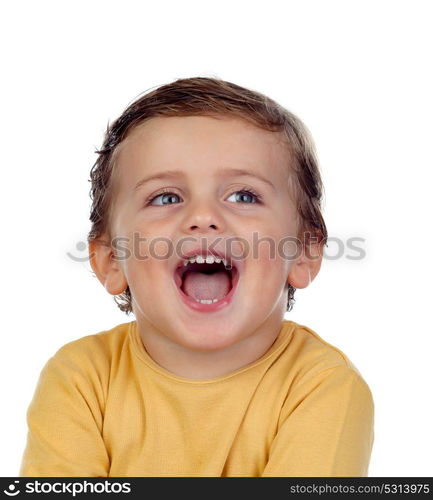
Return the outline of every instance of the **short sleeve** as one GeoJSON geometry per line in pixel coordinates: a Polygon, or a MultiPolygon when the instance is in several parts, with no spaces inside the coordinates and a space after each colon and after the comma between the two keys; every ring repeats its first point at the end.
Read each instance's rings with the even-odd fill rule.
{"type": "Polygon", "coordinates": [[[61,349],[48,361],[41,371],[34,395],[27,411],[27,422],[28,426],[27,441],[23,456],[19,473],[19,477],[107,477],[109,469],[109,457],[102,436],[103,414],[101,391],[83,367],[78,365],[67,355],[67,351],[61,349]]]}
{"type": "Polygon", "coordinates": [[[325,371],[294,388],[286,399],[282,412],[282,420],[277,433],[271,445],[268,461],[263,472],[262,477],[364,477],[368,475],[368,469],[374,438],[374,403],[370,389],[359,373],[346,366],[340,366],[325,371]]]}

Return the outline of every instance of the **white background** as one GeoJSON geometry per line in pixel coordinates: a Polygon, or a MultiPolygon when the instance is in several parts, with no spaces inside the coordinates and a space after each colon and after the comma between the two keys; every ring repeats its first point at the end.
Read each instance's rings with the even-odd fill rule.
{"type": "Polygon", "coordinates": [[[0,434],[1,449],[0,476],[17,476],[26,438],[26,414],[42,365],[65,343],[134,319],[123,314],[87,266],[68,259],[67,252],[82,256],[75,246],[89,231],[89,173],[108,121],[114,120],[139,93],[182,77],[215,76],[265,93],[298,115],[310,129],[316,142],[325,189],[324,215],[330,238],[362,237],[365,259],[350,260],[353,250],[337,260],[325,259],[317,279],[305,290],[297,290],[294,310],[286,317],[314,329],[323,339],[343,350],[356,365],[372,391],[375,403],[375,437],[369,476],[433,476],[432,395],[432,223],[432,18],[429,1],[319,1],[213,2],[193,1],[135,2],[91,1],[57,2],[3,1],[0,18],[1,66],[1,271],[2,336],[0,373],[2,404],[0,434]]]}

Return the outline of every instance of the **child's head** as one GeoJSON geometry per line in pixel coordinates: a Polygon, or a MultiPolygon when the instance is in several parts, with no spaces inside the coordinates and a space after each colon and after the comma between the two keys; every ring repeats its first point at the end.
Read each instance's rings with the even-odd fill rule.
{"type": "MultiPolygon", "coordinates": [[[[270,314],[276,305],[284,303],[284,310],[291,310],[295,289],[306,287],[319,271],[322,249],[327,239],[327,231],[321,212],[322,184],[312,141],[306,128],[298,118],[268,97],[226,81],[212,78],[199,77],[178,80],[158,88],[136,99],[108,129],[97,160],[91,171],[92,226],[88,236],[90,252],[95,254],[101,242],[106,244],[107,260],[91,261],[93,268],[122,311],[140,313],[154,300],[164,302],[164,290],[169,284],[156,273],[178,261],[181,256],[173,254],[164,260],[131,258],[114,263],[111,254],[113,238],[130,238],[121,248],[132,250],[133,234],[138,232],[147,242],[139,242],[149,251],[149,239],[159,237],[160,255],[168,251],[167,242],[172,240],[174,249],[181,239],[185,239],[182,249],[183,254],[196,248],[201,238],[208,237],[208,248],[212,240],[221,239],[216,249],[228,251],[223,244],[230,238],[238,238],[236,249],[231,248],[232,253],[246,252],[244,244],[248,242],[250,255],[239,266],[250,271],[250,278],[244,277],[244,303],[250,314],[264,303],[262,314],[270,314]],[[259,239],[269,237],[274,239],[274,259],[270,255],[270,244],[262,240],[254,256],[253,232],[259,239]],[[152,177],[165,171],[177,171],[177,176],[166,177],[137,185],[144,177],[152,177]],[[283,244],[296,236],[301,246],[297,252],[283,244]],[[304,236],[309,234],[318,244],[310,248],[304,236]],[[246,176],[234,170],[246,170],[253,176],[246,176]],[[288,252],[297,258],[287,259],[288,252]],[[175,203],[160,203],[171,200],[175,203]]],[[[201,287],[197,281],[193,288],[201,287]]],[[[168,301],[171,292],[166,290],[168,301]]]]}

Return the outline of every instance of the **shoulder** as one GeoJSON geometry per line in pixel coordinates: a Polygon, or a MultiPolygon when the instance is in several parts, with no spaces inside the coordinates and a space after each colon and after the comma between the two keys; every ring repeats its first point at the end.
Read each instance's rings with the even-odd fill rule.
{"type": "Polygon", "coordinates": [[[132,322],[128,322],[119,324],[108,330],[104,330],[99,332],[81,337],[65,344],[55,352],[54,357],[67,360],[78,363],[84,360],[90,360],[95,361],[99,359],[108,361],[121,350],[128,336],[130,326],[132,322]]]}
{"type": "Polygon", "coordinates": [[[93,334],[87,335],[67,343],[60,347],[45,364],[42,370],[42,377],[57,378],[67,379],[73,383],[89,382],[106,385],[108,381],[113,364],[117,364],[125,344],[127,341],[131,322],[119,324],[108,330],[104,330],[93,334]]]}
{"type": "Polygon", "coordinates": [[[124,323],[116,326],[112,329],[85,336],[64,344],[50,357],[41,370],[32,399],[27,411],[27,417],[29,425],[33,432],[46,439],[56,424],[60,433],[69,428],[73,428],[73,433],[79,432],[78,427],[85,433],[96,421],[97,427],[101,431],[113,366],[119,358],[128,335],[129,323],[124,323]],[[47,435],[42,434],[47,431],[47,435]]]}
{"type": "Polygon", "coordinates": [[[306,326],[290,320],[293,329],[289,345],[287,350],[293,371],[293,386],[297,386],[308,381],[313,384],[324,379],[334,379],[336,383],[340,383],[344,380],[352,384],[371,395],[371,392],[367,383],[356,366],[346,353],[334,345],[328,342],[312,329],[306,326]]]}

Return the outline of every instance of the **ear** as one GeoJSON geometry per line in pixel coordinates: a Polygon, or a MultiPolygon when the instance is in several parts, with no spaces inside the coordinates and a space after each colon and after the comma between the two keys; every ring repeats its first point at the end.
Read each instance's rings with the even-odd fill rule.
{"type": "Polygon", "coordinates": [[[128,285],[119,261],[116,260],[112,247],[103,238],[89,242],[89,258],[91,266],[98,279],[110,294],[117,295],[125,291],[128,285]]]}
{"type": "Polygon", "coordinates": [[[294,288],[306,288],[314,279],[320,270],[323,254],[323,245],[317,242],[314,242],[302,247],[302,253],[293,263],[289,272],[288,281],[294,288]]]}

